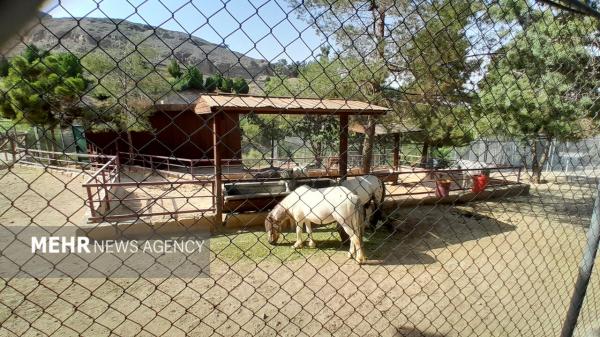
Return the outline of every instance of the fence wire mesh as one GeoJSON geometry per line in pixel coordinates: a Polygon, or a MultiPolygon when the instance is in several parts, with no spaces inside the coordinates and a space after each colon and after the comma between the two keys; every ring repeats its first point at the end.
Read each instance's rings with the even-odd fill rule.
{"type": "MultiPolygon", "coordinates": [[[[599,21],[594,2],[510,0],[489,1],[447,0],[411,1],[299,0],[187,1],[181,0],[49,1],[32,10],[15,5],[1,14],[0,116],[0,336],[42,335],[369,336],[560,336],[586,242],[598,181],[599,21]]],[[[600,336],[600,285],[595,268],[575,332],[576,336],[600,336]]]]}

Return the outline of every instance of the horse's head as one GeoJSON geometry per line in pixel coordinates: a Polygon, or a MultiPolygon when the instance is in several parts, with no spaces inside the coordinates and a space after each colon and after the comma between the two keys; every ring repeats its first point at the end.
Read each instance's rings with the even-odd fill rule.
{"type": "Polygon", "coordinates": [[[286,213],[280,205],[277,205],[267,216],[265,220],[265,228],[267,236],[268,242],[273,245],[277,243],[280,233],[283,221],[284,223],[286,213]]]}

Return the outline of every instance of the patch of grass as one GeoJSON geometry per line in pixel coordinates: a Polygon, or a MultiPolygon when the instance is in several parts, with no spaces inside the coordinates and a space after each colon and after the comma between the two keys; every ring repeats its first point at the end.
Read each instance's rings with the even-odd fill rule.
{"type": "MultiPolygon", "coordinates": [[[[264,230],[244,231],[220,234],[210,239],[210,250],[221,259],[231,263],[241,260],[246,260],[257,262],[265,260],[280,261],[289,261],[299,259],[326,257],[330,257],[337,254],[346,254],[349,248],[348,244],[342,246],[335,224],[325,226],[313,228],[313,237],[317,245],[316,249],[308,248],[307,243],[307,233],[303,231],[303,237],[306,245],[301,249],[296,249],[292,247],[296,240],[296,232],[286,232],[281,235],[276,245],[269,244],[264,230]]],[[[384,229],[373,232],[367,231],[364,236],[365,252],[369,258],[377,259],[383,257],[397,242],[391,238],[389,233],[384,229]]]]}

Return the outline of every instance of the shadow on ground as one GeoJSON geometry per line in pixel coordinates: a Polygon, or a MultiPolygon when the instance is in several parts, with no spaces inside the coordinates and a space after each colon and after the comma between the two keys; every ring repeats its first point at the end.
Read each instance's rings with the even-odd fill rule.
{"type": "Polygon", "coordinates": [[[393,226],[394,230],[391,232],[381,229],[376,232],[365,232],[365,242],[369,258],[378,259],[384,264],[429,264],[437,261],[426,252],[431,250],[509,232],[515,230],[515,226],[484,215],[467,211],[462,208],[446,205],[434,205],[400,210],[388,215],[388,220],[393,226]]]}
{"type": "Polygon", "coordinates": [[[421,331],[415,328],[411,327],[399,327],[396,332],[395,337],[445,337],[445,335],[438,333],[432,333],[421,331]]]}

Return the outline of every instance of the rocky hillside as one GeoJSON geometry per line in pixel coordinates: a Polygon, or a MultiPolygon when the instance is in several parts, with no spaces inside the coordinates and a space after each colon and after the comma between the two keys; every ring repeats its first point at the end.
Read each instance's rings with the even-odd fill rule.
{"type": "MultiPolygon", "coordinates": [[[[83,54],[93,51],[97,52],[101,50],[114,57],[121,55],[126,51],[132,51],[137,44],[138,50],[154,63],[164,65],[173,57],[177,58],[182,64],[196,65],[203,74],[213,74],[219,72],[226,76],[258,80],[265,75],[270,75],[269,63],[265,60],[255,59],[231,50],[226,46],[214,44],[203,39],[179,32],[154,27],[122,20],[102,18],[52,18],[46,14],[38,23],[31,25],[24,34],[24,42],[33,43],[44,49],[61,50],[67,49],[76,54],[83,54]]],[[[20,52],[24,44],[14,41],[4,46],[4,52],[9,55],[20,52]]]]}

